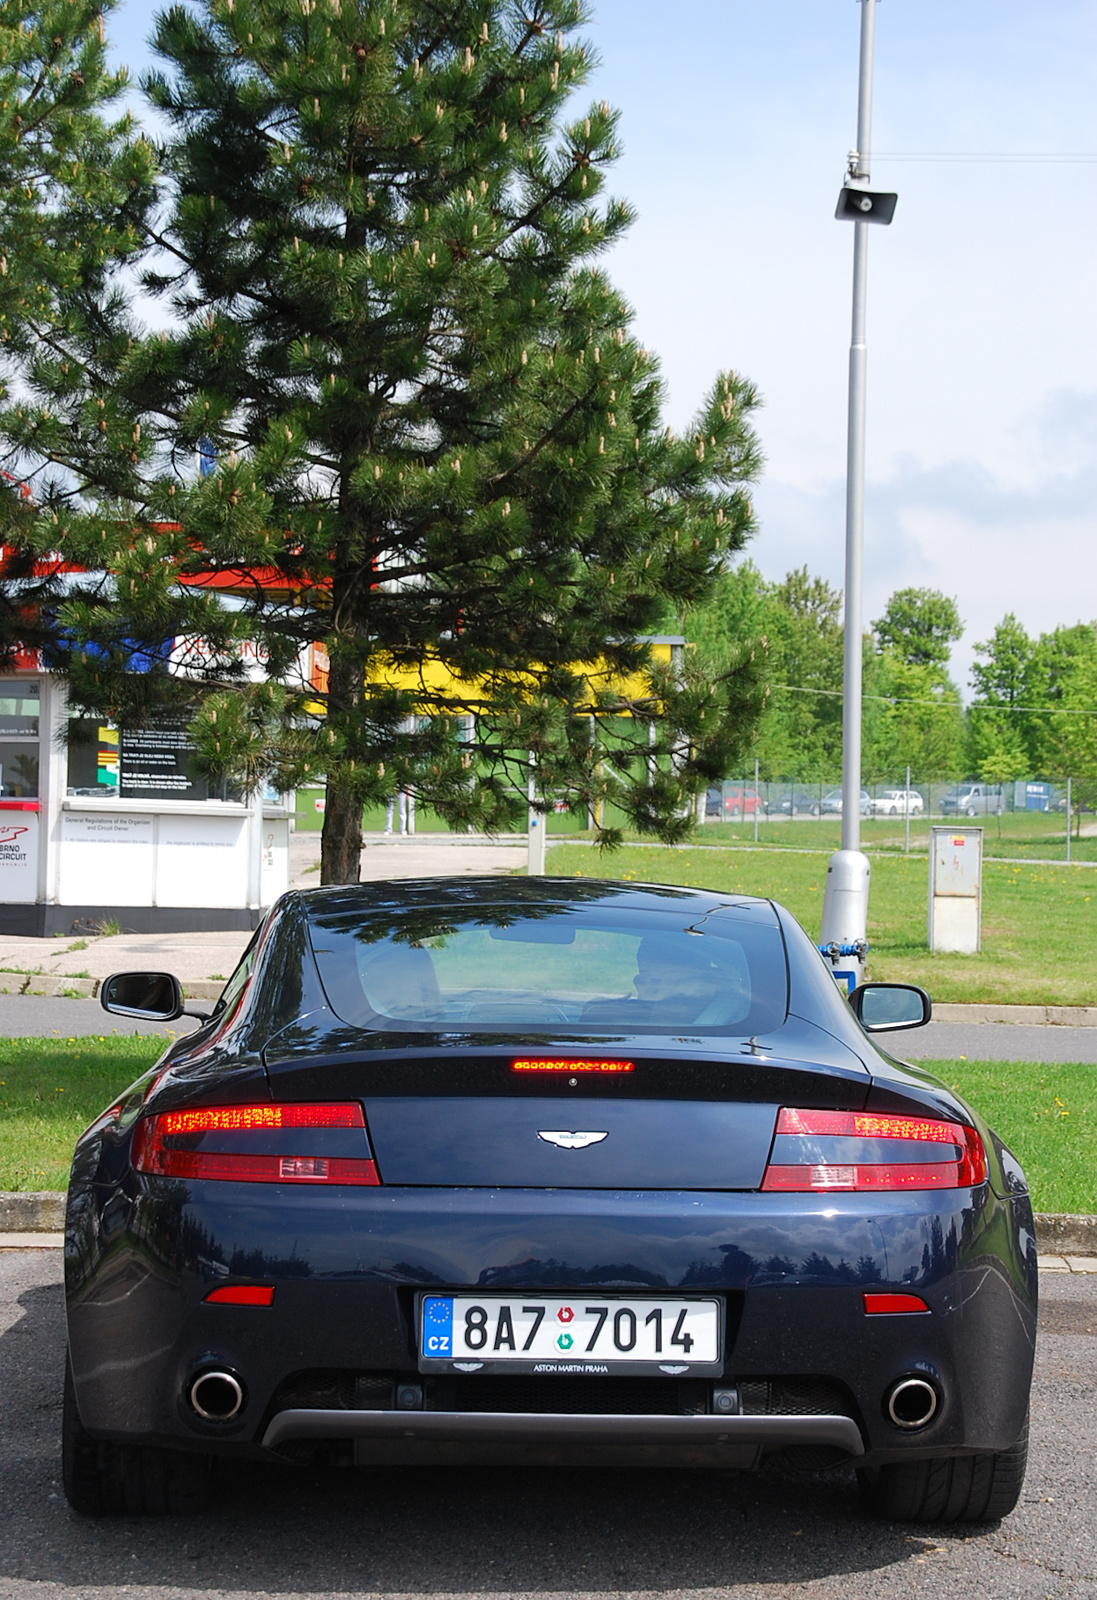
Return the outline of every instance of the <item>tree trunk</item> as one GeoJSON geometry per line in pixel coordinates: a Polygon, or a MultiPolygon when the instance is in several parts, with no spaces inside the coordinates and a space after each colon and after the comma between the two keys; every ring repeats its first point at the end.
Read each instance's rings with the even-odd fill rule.
{"type": "Polygon", "coordinates": [[[321,839],[321,864],[320,881],[322,885],[355,884],[360,881],[360,858],[362,847],[361,804],[359,799],[342,788],[336,788],[329,780],[326,790],[324,821],[321,839]]]}
{"type": "MultiPolygon", "coordinates": [[[[321,864],[320,881],[322,885],[357,884],[360,880],[360,858],[362,847],[362,800],[352,786],[334,784],[329,776],[326,783],[324,820],[321,839],[321,864]]],[[[333,724],[360,709],[362,698],[362,667],[354,650],[341,650],[334,640],[330,658],[327,710],[328,719],[333,724]]]]}

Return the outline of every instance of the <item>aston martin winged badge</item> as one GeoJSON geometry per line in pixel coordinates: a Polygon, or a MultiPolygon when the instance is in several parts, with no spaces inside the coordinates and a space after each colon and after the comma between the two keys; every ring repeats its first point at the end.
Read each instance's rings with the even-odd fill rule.
{"type": "Polygon", "coordinates": [[[538,1138],[562,1149],[582,1149],[601,1142],[608,1137],[608,1131],[538,1131],[538,1138]]]}

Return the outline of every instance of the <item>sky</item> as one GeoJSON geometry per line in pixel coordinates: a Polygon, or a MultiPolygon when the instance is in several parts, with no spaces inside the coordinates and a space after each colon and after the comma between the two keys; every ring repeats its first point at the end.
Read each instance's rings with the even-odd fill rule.
{"type": "MultiPolygon", "coordinates": [[[[1097,0],[878,0],[872,185],[900,193],[894,224],[870,234],[868,322],[869,365],[864,619],[871,622],[898,587],[936,587],[957,600],[966,631],[953,656],[953,672],[965,690],[974,648],[1010,610],[1034,633],[1097,615],[1097,0]],[[902,153],[1090,154],[1092,161],[905,162],[902,153]]],[[[802,565],[842,586],[846,408],[853,228],[832,216],[849,149],[855,144],[859,0],[596,0],[587,30],[601,63],[574,108],[603,97],[620,110],[623,151],[609,186],[636,206],[639,220],[605,265],[635,309],[638,337],[659,357],[668,388],[667,421],[684,428],[718,371],[731,367],[755,381],[765,401],[756,421],[767,462],[755,496],[759,530],[748,553],[769,579],[802,565]]],[[[127,0],[110,25],[117,53],[140,71],[155,4],[127,0]]]]}

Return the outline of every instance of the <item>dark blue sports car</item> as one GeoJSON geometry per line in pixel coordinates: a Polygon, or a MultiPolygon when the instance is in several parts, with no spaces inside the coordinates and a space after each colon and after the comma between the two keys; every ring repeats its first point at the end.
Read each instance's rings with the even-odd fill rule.
{"type": "MultiPolygon", "coordinates": [[[[781,906],[751,897],[614,882],[464,878],[290,892],[266,917],[211,1016],[90,1126],[76,1149],[68,1205],[64,1488],[82,1513],[189,1510],[203,1503],[217,1456],[358,1462],[598,1462],[750,1468],[777,1451],[809,1467],[853,1463],[869,1507],[890,1518],[980,1521],[1012,1510],[1023,1480],[1038,1288],[1031,1203],[1017,1162],[965,1102],[931,1076],[884,1053],[871,1036],[928,1020],[929,999],[910,986],[866,984],[847,1001],[809,938],[781,906]]],[[[117,1015],[172,1018],[183,1012],[179,984],[166,973],[125,973],[104,984],[103,1005],[117,1015]]]]}

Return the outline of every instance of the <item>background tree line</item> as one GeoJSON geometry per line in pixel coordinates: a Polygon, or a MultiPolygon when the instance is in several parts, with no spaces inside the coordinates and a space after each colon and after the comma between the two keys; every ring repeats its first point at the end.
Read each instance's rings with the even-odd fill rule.
{"type": "MultiPolygon", "coordinates": [[[[907,588],[895,592],[864,635],[864,777],[865,783],[900,782],[909,764],[913,775],[946,779],[976,777],[992,783],[1024,777],[1075,781],[1083,804],[1097,800],[1097,624],[1081,623],[1031,637],[1012,613],[999,622],[990,639],[976,645],[971,698],[966,709],[950,670],[951,650],[964,629],[956,601],[933,589],[907,588]]],[[[711,599],[679,620],[688,640],[712,655],[748,639],[763,641],[768,692],[750,759],[757,755],[762,779],[838,780],[841,768],[841,696],[843,669],[842,592],[802,567],[772,583],[748,560],[723,574],[711,599]]]]}

